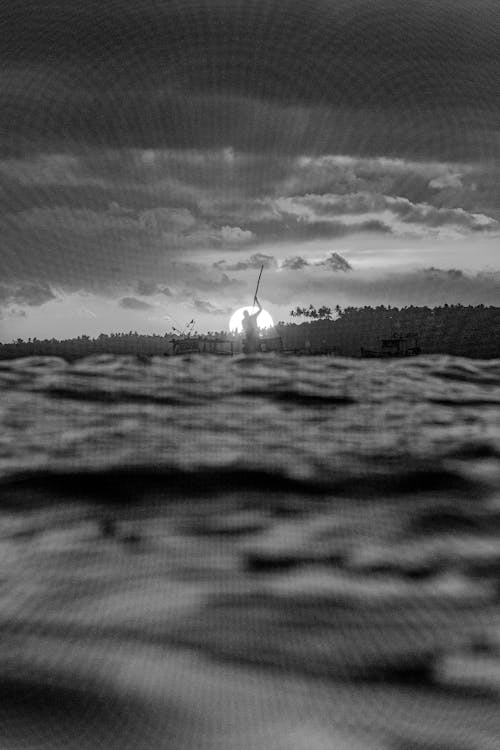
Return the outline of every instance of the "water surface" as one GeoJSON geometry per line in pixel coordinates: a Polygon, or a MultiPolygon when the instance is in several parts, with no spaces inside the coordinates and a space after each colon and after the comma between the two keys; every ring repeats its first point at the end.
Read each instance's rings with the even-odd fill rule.
{"type": "Polygon", "coordinates": [[[258,356],[136,359],[101,355],[69,364],[57,358],[34,358],[0,363],[1,626],[0,669],[3,712],[0,718],[8,748],[66,747],[223,748],[366,748],[438,750],[498,748],[500,543],[500,362],[432,356],[393,361],[258,356]]]}

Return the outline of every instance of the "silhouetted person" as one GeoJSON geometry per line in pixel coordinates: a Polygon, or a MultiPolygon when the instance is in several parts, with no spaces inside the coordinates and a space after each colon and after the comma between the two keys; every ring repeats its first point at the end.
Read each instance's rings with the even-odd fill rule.
{"type": "Polygon", "coordinates": [[[250,315],[247,310],[243,312],[242,327],[245,334],[245,339],[243,348],[245,353],[254,353],[260,351],[259,335],[259,331],[257,323],[257,319],[263,309],[256,297],[254,301],[258,307],[258,311],[250,315]]]}

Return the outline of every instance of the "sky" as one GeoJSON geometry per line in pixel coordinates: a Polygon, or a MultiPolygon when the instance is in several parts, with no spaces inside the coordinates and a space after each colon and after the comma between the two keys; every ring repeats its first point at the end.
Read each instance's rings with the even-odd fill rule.
{"type": "Polygon", "coordinates": [[[259,298],[275,320],[290,320],[289,312],[298,305],[500,304],[500,6],[497,0],[147,0],[3,0],[0,11],[3,42],[0,51],[0,339],[69,337],[130,330],[162,334],[195,319],[197,331],[224,330],[234,309],[251,303],[260,266],[265,265],[259,298]]]}

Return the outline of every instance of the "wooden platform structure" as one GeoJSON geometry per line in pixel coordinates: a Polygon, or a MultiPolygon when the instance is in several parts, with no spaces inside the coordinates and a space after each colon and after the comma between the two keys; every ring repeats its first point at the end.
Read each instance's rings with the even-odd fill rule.
{"type": "Polygon", "coordinates": [[[178,339],[174,339],[170,342],[173,344],[173,354],[177,355],[205,353],[211,354],[232,356],[235,352],[234,348],[235,340],[223,338],[203,336],[197,336],[178,339]]]}
{"type": "MultiPolygon", "coordinates": [[[[201,354],[210,354],[230,356],[244,352],[244,338],[227,337],[195,336],[175,339],[171,340],[174,355],[201,354]]],[[[283,347],[281,337],[275,336],[262,336],[259,340],[260,348],[260,352],[279,352],[283,351],[283,347]]]]}

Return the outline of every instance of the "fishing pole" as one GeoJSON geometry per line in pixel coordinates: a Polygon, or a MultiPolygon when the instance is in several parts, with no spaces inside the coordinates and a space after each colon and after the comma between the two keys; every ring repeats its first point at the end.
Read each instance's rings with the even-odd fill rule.
{"type": "Polygon", "coordinates": [[[257,299],[257,294],[259,287],[262,274],[264,267],[264,265],[262,265],[260,271],[254,296],[254,300],[253,302],[254,306],[255,306],[257,299]]]}

